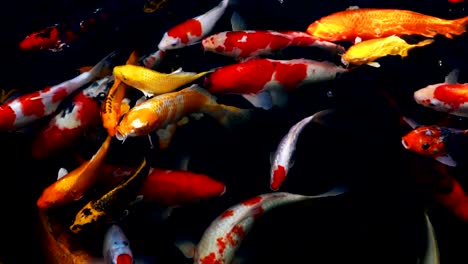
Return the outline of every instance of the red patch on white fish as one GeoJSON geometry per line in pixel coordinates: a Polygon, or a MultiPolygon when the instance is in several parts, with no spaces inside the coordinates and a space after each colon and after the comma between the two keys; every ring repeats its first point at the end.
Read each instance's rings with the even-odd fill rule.
{"type": "Polygon", "coordinates": [[[2,131],[6,131],[10,130],[14,128],[14,123],[16,119],[16,115],[12,108],[11,107],[7,105],[8,106],[0,106],[0,117],[1,115],[0,122],[0,130],[2,131]]]}
{"type": "Polygon", "coordinates": [[[251,198],[241,203],[244,205],[247,206],[252,206],[257,204],[261,202],[263,198],[261,196],[257,196],[252,198],[251,198]]]}
{"type": "Polygon", "coordinates": [[[183,44],[187,44],[189,41],[189,35],[193,37],[200,37],[202,34],[202,26],[200,22],[198,20],[194,19],[190,19],[172,28],[167,32],[168,36],[175,38],[179,38],[180,40],[183,44]]]}
{"type": "Polygon", "coordinates": [[[272,190],[278,190],[283,181],[285,180],[286,176],[286,171],[284,167],[285,166],[278,165],[277,169],[274,172],[271,184],[270,186],[272,190]]]}
{"type": "Polygon", "coordinates": [[[434,93],[434,98],[451,106],[452,110],[456,110],[463,104],[468,102],[468,86],[465,84],[445,84],[439,86],[435,88],[434,93]]]}
{"type": "Polygon", "coordinates": [[[133,264],[133,260],[132,256],[131,256],[128,254],[122,254],[117,257],[117,259],[116,264],[133,264]]]}
{"type": "Polygon", "coordinates": [[[23,114],[26,116],[34,115],[39,116],[43,116],[45,113],[45,106],[42,101],[41,94],[38,90],[37,92],[32,93],[22,98],[20,96],[19,100],[21,104],[21,109],[23,114]]]}

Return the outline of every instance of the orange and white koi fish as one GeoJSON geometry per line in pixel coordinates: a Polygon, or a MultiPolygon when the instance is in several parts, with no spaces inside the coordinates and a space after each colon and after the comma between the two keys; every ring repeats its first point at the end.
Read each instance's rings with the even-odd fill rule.
{"type": "Polygon", "coordinates": [[[342,73],[348,72],[349,70],[326,61],[317,61],[305,59],[277,60],[262,58],[257,58],[234,64],[223,66],[215,70],[205,78],[203,87],[214,94],[221,93],[228,93],[241,94],[251,103],[256,107],[268,109],[275,105],[282,105],[282,96],[272,95],[275,93],[293,90],[302,85],[318,82],[332,80],[342,73]]]}
{"type": "Polygon", "coordinates": [[[116,224],[112,224],[107,230],[104,237],[103,252],[105,264],[134,264],[133,256],[129,241],[125,235],[122,229],[116,224]]]}
{"type": "Polygon", "coordinates": [[[280,51],[290,46],[309,47],[317,47],[328,51],[334,54],[343,54],[345,49],[341,46],[331,42],[321,40],[306,33],[298,31],[285,31],[261,30],[249,30],[245,31],[239,30],[237,31],[228,31],[217,33],[207,37],[202,40],[202,45],[205,51],[208,51],[242,60],[248,58],[270,55],[280,51]]]}
{"type": "Polygon", "coordinates": [[[76,94],[68,104],[52,118],[46,126],[41,128],[37,134],[32,144],[32,154],[35,159],[44,159],[48,157],[72,146],[89,128],[100,125],[101,121],[100,114],[100,109],[102,101],[106,95],[113,80],[112,74],[107,76],[92,83],[87,87],[76,94]]]}
{"type": "Polygon", "coordinates": [[[286,178],[289,170],[293,165],[293,161],[292,157],[295,151],[297,142],[300,134],[303,130],[308,124],[321,116],[325,115],[333,111],[333,109],[327,109],[318,112],[301,120],[291,127],[287,134],[282,138],[275,153],[271,157],[270,188],[274,191],[278,190],[286,178]]]}
{"type": "Polygon", "coordinates": [[[433,125],[427,126],[418,126],[402,137],[402,145],[409,150],[424,156],[429,156],[446,165],[451,166],[457,166],[457,162],[452,158],[448,150],[447,144],[453,135],[459,133],[468,133],[466,130],[463,130],[433,125]]]}
{"type": "Polygon", "coordinates": [[[231,0],[222,0],[221,3],[204,14],[185,21],[168,30],[163,36],[158,46],[159,50],[165,51],[173,49],[177,49],[198,43],[211,32],[216,23],[225,12],[231,0]]]}
{"type": "Polygon", "coordinates": [[[408,56],[408,51],[417,47],[422,47],[430,44],[435,41],[431,39],[424,40],[416,44],[409,44],[400,37],[392,35],[388,37],[382,38],[372,39],[360,42],[348,48],[348,50],[342,55],[341,60],[344,65],[350,65],[348,64],[359,65],[367,64],[374,67],[380,67],[380,63],[374,62],[379,58],[390,55],[398,55],[403,58],[408,56]]]}
{"type": "Polygon", "coordinates": [[[164,206],[177,206],[189,203],[199,199],[208,199],[221,196],[225,193],[226,187],[223,183],[211,178],[206,175],[183,170],[167,170],[158,168],[154,168],[147,177],[143,186],[140,190],[139,193],[144,199],[156,202],[164,206]]]}
{"type": "Polygon", "coordinates": [[[443,83],[429,85],[414,92],[414,100],[419,104],[432,109],[436,111],[443,112],[453,115],[464,117],[468,117],[468,83],[461,84],[457,82],[459,71],[460,70],[456,69],[450,72],[446,77],[443,83]]]}
{"type": "MultiPolygon", "coordinates": [[[[128,111],[130,107],[124,100],[126,93],[127,85],[123,83],[121,79],[115,78],[113,86],[109,90],[101,106],[101,115],[103,127],[107,130],[108,133],[112,138],[115,134],[115,129],[117,125],[124,113],[128,111]]],[[[130,55],[125,64],[137,64],[140,56],[138,51],[133,51],[130,55]]]]}
{"type": "Polygon", "coordinates": [[[249,119],[251,113],[251,109],[242,109],[217,103],[215,98],[209,92],[195,84],[176,92],[167,93],[153,97],[134,106],[123,118],[117,127],[116,138],[119,140],[124,140],[129,137],[148,135],[151,131],[166,127],[167,125],[175,123],[179,121],[184,117],[194,113],[202,113],[210,115],[217,120],[223,125],[228,126],[237,122],[242,122],[249,119]]]}
{"type": "Polygon", "coordinates": [[[100,166],[102,165],[106,157],[111,141],[112,137],[108,136],[99,149],[89,161],[83,163],[77,168],[63,176],[45,189],[37,201],[37,206],[41,209],[46,209],[59,207],[80,199],[99,179],[100,166]]]}
{"type": "Polygon", "coordinates": [[[205,231],[196,247],[194,262],[196,264],[221,263],[230,263],[234,256],[242,241],[251,229],[256,220],[271,209],[301,201],[336,196],[343,194],[345,190],[337,188],[322,194],[311,196],[281,192],[270,193],[259,195],[244,201],[241,203],[233,206],[225,211],[214,220],[205,231]]]}
{"type": "Polygon", "coordinates": [[[307,33],[323,40],[332,41],[354,41],[357,37],[363,40],[386,37],[393,35],[399,36],[404,35],[420,35],[426,37],[434,37],[439,34],[451,38],[455,35],[460,35],[465,33],[468,22],[468,16],[459,19],[449,20],[423,14],[407,10],[391,9],[365,8],[353,8],[337,12],[319,19],[308,26],[307,33]]]}
{"type": "Polygon", "coordinates": [[[126,84],[139,90],[148,97],[171,92],[202,77],[212,71],[207,71],[199,73],[185,72],[180,68],[172,73],[163,73],[138,65],[127,64],[114,67],[113,71],[115,79],[119,79],[126,84]]]}
{"type": "Polygon", "coordinates": [[[21,128],[39,119],[50,115],[56,111],[61,102],[71,94],[79,89],[84,85],[98,77],[109,75],[111,61],[114,57],[114,53],[111,53],[94,66],[90,71],[83,73],[72,79],[50,87],[46,87],[45,89],[20,96],[12,100],[6,102],[0,106],[0,131],[13,131],[21,128]]]}

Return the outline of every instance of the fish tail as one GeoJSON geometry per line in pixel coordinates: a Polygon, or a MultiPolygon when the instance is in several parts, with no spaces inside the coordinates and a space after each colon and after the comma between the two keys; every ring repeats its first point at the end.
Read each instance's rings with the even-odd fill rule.
{"type": "Polygon", "coordinates": [[[441,30],[442,35],[443,34],[448,38],[453,38],[452,35],[460,35],[466,32],[467,27],[468,23],[468,16],[462,18],[451,20],[450,19],[450,23],[447,29],[445,29],[441,30]]]}

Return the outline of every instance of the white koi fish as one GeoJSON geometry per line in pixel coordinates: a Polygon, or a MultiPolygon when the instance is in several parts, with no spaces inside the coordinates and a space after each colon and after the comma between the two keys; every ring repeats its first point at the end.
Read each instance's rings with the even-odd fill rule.
{"type": "Polygon", "coordinates": [[[109,228],[106,233],[104,239],[103,252],[105,264],[134,264],[133,255],[130,246],[130,244],[122,229],[118,225],[113,224],[109,228]]]}

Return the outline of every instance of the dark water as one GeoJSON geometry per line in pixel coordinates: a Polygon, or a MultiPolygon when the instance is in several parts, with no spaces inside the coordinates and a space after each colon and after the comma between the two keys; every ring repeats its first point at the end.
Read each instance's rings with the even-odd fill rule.
{"type": "MultiPolygon", "coordinates": [[[[225,183],[228,191],[222,197],[177,208],[167,222],[155,220],[149,215],[158,209],[152,205],[129,216],[122,223],[132,244],[135,255],[153,256],[157,263],[189,263],[172,244],[178,236],[192,237],[197,240],[212,220],[230,206],[255,195],[269,192],[269,156],[288,129],[300,119],[326,108],[337,108],[338,113],[328,126],[310,125],[301,134],[295,156],[295,164],[280,190],[299,194],[317,194],[338,184],[346,184],[350,190],[346,195],[316,203],[303,203],[274,209],[260,219],[243,242],[238,255],[248,263],[342,263],[352,261],[363,263],[415,263],[425,246],[423,211],[428,208],[438,239],[442,263],[466,263],[467,225],[452,215],[450,211],[432,201],[428,191],[415,183],[434,161],[405,151],[401,145],[401,136],[407,132],[399,123],[399,112],[388,101],[385,93],[394,98],[404,113],[428,124],[441,120],[445,115],[418,106],[412,99],[412,92],[427,85],[442,82],[446,74],[454,68],[460,69],[459,83],[467,82],[468,38],[467,34],[450,39],[437,36],[433,44],[413,51],[408,58],[390,57],[382,58],[378,69],[364,66],[336,81],[306,86],[290,93],[288,107],[282,109],[258,110],[251,121],[228,132],[208,117],[179,128],[169,150],[154,153],[154,165],[170,167],[181,153],[190,153],[190,170],[206,174],[225,183]]],[[[109,52],[116,50],[126,54],[134,48],[153,53],[162,35],[169,27],[205,12],[219,2],[206,0],[192,1],[172,0],[165,10],[151,14],[141,12],[145,1],[16,1],[2,13],[3,47],[2,88],[33,91],[74,77],[77,67],[94,64],[109,52]],[[104,27],[81,38],[63,52],[20,52],[16,45],[28,33],[71,17],[87,13],[99,7],[107,8],[113,15],[104,27]]],[[[55,179],[57,170],[67,157],[39,162],[29,156],[30,139],[27,135],[5,133],[0,137],[3,156],[1,193],[2,209],[0,260],[6,263],[24,263],[32,257],[40,263],[39,241],[35,234],[36,212],[35,203],[44,188],[55,179]]],[[[407,9],[443,18],[457,18],[468,15],[466,4],[450,5],[443,0],[423,1],[315,1],[285,0],[283,4],[273,0],[249,1],[239,0],[236,8],[252,29],[305,30],[310,23],[324,16],[351,6],[407,9]]],[[[163,67],[168,70],[180,67],[187,71],[201,71],[234,62],[212,54],[204,54],[197,45],[170,53],[163,67]]],[[[292,50],[284,51],[283,58],[338,59],[329,57],[315,50],[292,50]]],[[[130,148],[116,155],[125,160],[140,151],[141,142],[137,139],[128,141],[130,148]]],[[[242,107],[249,104],[235,96],[221,96],[221,102],[242,107]]],[[[225,14],[213,32],[230,30],[229,14],[225,14]]],[[[86,245],[93,252],[100,253],[101,237],[86,245]]],[[[465,118],[453,118],[452,122],[461,128],[468,128],[465,118]]],[[[456,148],[459,161],[464,165],[466,157],[463,149],[456,148]]],[[[100,144],[88,141],[88,152],[93,150],[100,144]]],[[[466,178],[459,181],[468,189],[466,178]]],[[[467,175],[463,165],[459,175],[467,175]]]]}

